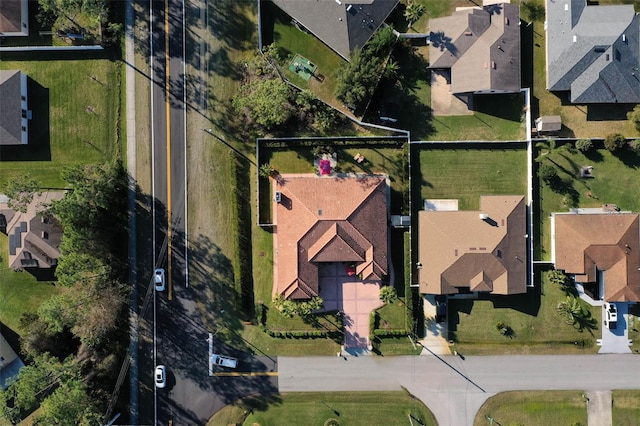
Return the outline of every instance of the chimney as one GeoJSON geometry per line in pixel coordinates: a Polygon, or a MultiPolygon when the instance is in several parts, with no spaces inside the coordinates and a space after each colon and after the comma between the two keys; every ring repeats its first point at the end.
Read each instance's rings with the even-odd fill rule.
{"type": "Polygon", "coordinates": [[[479,215],[479,219],[484,221],[488,219],[489,219],[489,215],[488,214],[480,213],[479,215]]]}

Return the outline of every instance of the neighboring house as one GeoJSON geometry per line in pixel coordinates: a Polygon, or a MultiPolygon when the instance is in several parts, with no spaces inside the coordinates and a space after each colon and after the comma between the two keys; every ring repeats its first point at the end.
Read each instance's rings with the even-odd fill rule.
{"type": "Polygon", "coordinates": [[[324,263],[342,263],[353,268],[353,274],[363,281],[381,281],[388,275],[388,260],[387,235],[388,217],[387,204],[389,188],[386,176],[372,175],[338,175],[334,177],[322,177],[306,174],[282,174],[274,182],[275,199],[274,206],[275,231],[274,236],[274,286],[273,295],[291,299],[307,299],[319,295],[319,267],[324,263]]]}
{"type": "Polygon", "coordinates": [[[17,378],[19,371],[24,365],[22,361],[0,332],[0,389],[4,390],[17,378]]]}
{"type": "Polygon", "coordinates": [[[31,117],[31,112],[28,108],[28,103],[27,76],[20,71],[15,70],[5,71],[0,69],[0,145],[19,145],[28,143],[28,121],[31,117]]]}
{"type": "Polygon", "coordinates": [[[47,192],[35,196],[26,213],[17,212],[9,208],[5,199],[0,200],[0,214],[6,222],[6,232],[9,237],[9,266],[14,269],[45,268],[51,268],[55,266],[60,255],[59,248],[62,236],[62,229],[56,217],[40,215],[41,204],[60,199],[64,196],[64,192],[47,192]]]}
{"type": "Polygon", "coordinates": [[[29,36],[29,27],[28,0],[0,0],[0,37],[13,36],[29,36]]]}
{"type": "Polygon", "coordinates": [[[421,293],[434,294],[449,294],[479,292],[504,295],[524,293],[527,291],[527,227],[525,197],[520,195],[515,196],[481,196],[479,211],[438,210],[423,210],[418,212],[418,278],[421,293]]]}
{"type": "Polygon", "coordinates": [[[552,218],[552,260],[556,268],[574,275],[576,282],[598,284],[600,299],[610,302],[640,302],[640,215],[636,213],[614,211],[605,208],[575,210],[570,213],[553,213],[552,218]]]}
{"type": "Polygon", "coordinates": [[[569,91],[569,102],[582,104],[595,103],[640,103],[639,51],[640,47],[639,40],[640,23],[633,5],[587,5],[587,0],[547,0],[546,4],[547,18],[546,24],[547,80],[547,89],[551,91],[569,91]]]}
{"type": "Polygon", "coordinates": [[[276,6],[293,18],[296,22],[314,35],[330,48],[348,61],[352,52],[356,49],[364,46],[397,5],[400,0],[355,0],[351,1],[329,0],[271,0],[276,6]]]}
{"type": "Polygon", "coordinates": [[[449,80],[451,87],[450,91],[455,94],[470,93],[506,93],[519,92],[521,88],[520,27],[519,6],[506,3],[501,3],[482,7],[460,8],[450,16],[429,20],[430,29],[429,68],[450,71],[449,80]]]}

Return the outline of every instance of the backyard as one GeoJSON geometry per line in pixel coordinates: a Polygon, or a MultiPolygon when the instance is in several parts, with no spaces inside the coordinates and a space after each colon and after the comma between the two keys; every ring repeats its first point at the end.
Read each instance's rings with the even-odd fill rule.
{"type": "Polygon", "coordinates": [[[576,354],[597,352],[596,339],[600,337],[601,309],[591,307],[581,300],[578,301],[584,309],[589,312],[582,328],[566,324],[557,311],[558,303],[566,300],[566,295],[559,286],[549,282],[546,272],[538,272],[536,276],[535,288],[531,288],[526,294],[505,296],[487,296],[477,300],[462,300],[450,299],[449,308],[449,322],[450,338],[455,342],[454,349],[463,354],[495,354],[498,349],[500,353],[511,354],[576,354]],[[503,334],[496,328],[500,322],[512,332],[503,334]]]}
{"type": "MultiPolygon", "coordinates": [[[[29,107],[33,112],[33,118],[29,124],[29,144],[25,146],[0,146],[0,160],[2,164],[0,171],[0,189],[10,177],[29,172],[47,187],[61,187],[65,184],[60,177],[60,169],[65,166],[80,163],[98,163],[122,157],[125,153],[123,132],[120,119],[124,107],[121,99],[123,66],[121,62],[109,59],[77,59],[61,60],[47,57],[50,53],[39,53],[38,59],[25,55],[3,53],[0,68],[4,70],[19,69],[29,77],[29,107]]],[[[71,55],[80,58],[78,54],[71,55]]]]}
{"type": "Polygon", "coordinates": [[[459,210],[469,210],[478,209],[480,196],[485,195],[523,195],[527,193],[527,156],[525,144],[486,144],[481,146],[477,144],[430,144],[412,145],[412,201],[414,209],[422,209],[424,199],[459,199],[459,210]]]}
{"type": "Polygon", "coordinates": [[[431,412],[424,404],[405,392],[313,392],[311,393],[289,393],[274,395],[270,397],[251,397],[224,408],[211,418],[207,426],[225,426],[230,424],[267,426],[272,425],[321,425],[331,418],[338,420],[340,425],[365,425],[420,424],[426,426],[437,426],[435,418],[431,412]]]}
{"type": "Polygon", "coordinates": [[[538,187],[539,195],[534,216],[534,227],[536,234],[534,249],[534,260],[551,260],[551,230],[550,215],[554,212],[565,212],[574,207],[598,207],[608,203],[617,204],[622,211],[640,211],[640,200],[635,189],[640,181],[640,155],[630,150],[624,150],[614,154],[601,148],[601,143],[594,142],[601,149],[592,149],[585,153],[569,148],[573,146],[573,142],[567,142],[565,147],[558,145],[549,152],[548,146],[538,149],[533,155],[541,160],[540,165],[546,162],[555,168],[562,183],[555,190],[535,178],[534,189],[538,187]],[[588,178],[579,177],[581,166],[593,166],[592,177],[588,178]]]}
{"type": "MultiPolygon", "coordinates": [[[[478,426],[490,424],[503,425],[587,425],[587,408],[583,391],[522,391],[504,392],[490,398],[480,409],[475,418],[474,425],[478,426]]],[[[622,423],[613,423],[618,425],[622,423]]]]}

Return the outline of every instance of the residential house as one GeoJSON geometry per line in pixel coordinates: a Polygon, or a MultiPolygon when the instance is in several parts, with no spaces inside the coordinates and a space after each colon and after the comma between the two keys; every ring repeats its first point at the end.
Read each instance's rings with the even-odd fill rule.
{"type": "Polygon", "coordinates": [[[59,247],[62,239],[62,229],[57,219],[53,216],[40,214],[42,204],[55,200],[60,199],[64,196],[64,192],[45,192],[39,195],[35,195],[33,200],[29,205],[26,213],[15,211],[9,208],[5,197],[0,200],[0,216],[5,217],[2,222],[6,222],[6,232],[9,237],[9,254],[8,263],[12,269],[51,268],[55,266],[60,255],[59,247]]]}
{"type": "Polygon", "coordinates": [[[552,218],[552,260],[556,268],[574,276],[577,283],[598,283],[599,298],[608,302],[640,302],[640,217],[639,213],[621,212],[606,207],[602,209],[576,209],[569,213],[553,213],[552,218]]]}
{"type": "Polygon", "coordinates": [[[17,36],[29,36],[29,19],[28,6],[29,0],[0,0],[0,37],[17,36]]]}
{"type": "Polygon", "coordinates": [[[298,25],[302,26],[343,58],[349,60],[352,53],[355,49],[363,47],[387,18],[400,1],[398,0],[354,0],[350,1],[332,0],[270,0],[278,7],[294,19],[298,25]]]}
{"type": "Polygon", "coordinates": [[[331,177],[322,177],[310,174],[282,174],[274,182],[274,231],[274,281],[273,296],[281,296],[288,299],[307,299],[319,295],[319,267],[329,263],[344,263],[360,281],[381,281],[388,275],[387,240],[389,187],[386,176],[374,175],[339,175],[331,177]]]}
{"type": "MultiPolygon", "coordinates": [[[[481,196],[480,201],[480,211],[458,211],[457,204],[450,209],[423,210],[418,212],[418,276],[420,292],[430,294],[485,293],[508,295],[527,292],[528,273],[526,205],[524,195],[512,196],[481,196]]],[[[426,205],[438,205],[432,202],[426,205]]]]}
{"type": "Polygon", "coordinates": [[[452,94],[475,93],[512,93],[521,91],[520,23],[519,6],[506,3],[500,3],[481,7],[459,8],[450,16],[429,20],[430,29],[429,68],[448,72],[447,80],[450,84],[450,90],[452,94]]]}
{"type": "Polygon", "coordinates": [[[14,70],[0,70],[0,145],[19,145],[28,143],[28,120],[31,119],[31,112],[28,108],[27,76],[20,71],[14,70]]]}
{"type": "Polygon", "coordinates": [[[0,332],[0,389],[5,390],[12,382],[16,380],[20,369],[24,366],[23,362],[16,353],[4,337],[0,332]]]}
{"type": "Polygon", "coordinates": [[[640,48],[639,39],[640,23],[633,5],[587,5],[587,0],[546,0],[547,19],[546,23],[547,89],[551,91],[569,91],[569,102],[582,104],[597,103],[640,103],[639,52],[640,48]]]}

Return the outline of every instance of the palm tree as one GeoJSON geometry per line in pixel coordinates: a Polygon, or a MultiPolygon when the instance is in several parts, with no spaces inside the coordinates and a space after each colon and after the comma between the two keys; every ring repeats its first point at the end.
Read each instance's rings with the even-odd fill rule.
{"type": "Polygon", "coordinates": [[[417,3],[411,0],[408,3],[406,8],[404,12],[404,16],[408,22],[408,27],[411,28],[413,24],[419,20],[427,11],[426,7],[422,4],[417,3]]]}
{"type": "Polygon", "coordinates": [[[565,301],[558,302],[557,309],[559,315],[563,317],[568,325],[574,325],[577,321],[584,316],[584,311],[578,299],[574,298],[576,297],[567,296],[565,301]]]}

